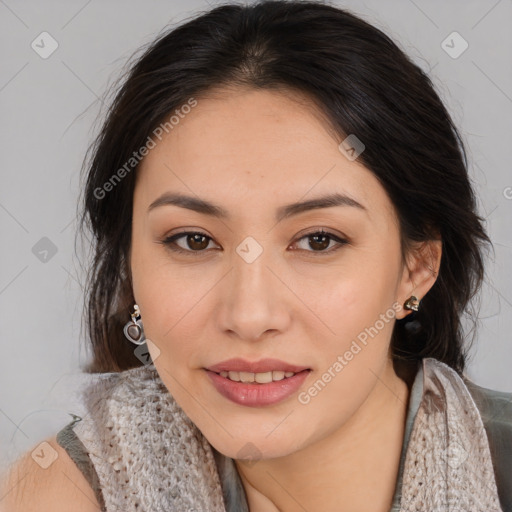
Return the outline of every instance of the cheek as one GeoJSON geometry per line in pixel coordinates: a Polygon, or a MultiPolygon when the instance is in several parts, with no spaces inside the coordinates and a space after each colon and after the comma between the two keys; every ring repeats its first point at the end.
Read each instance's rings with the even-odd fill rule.
{"type": "MultiPolygon", "coordinates": [[[[396,284],[399,267],[398,256],[390,250],[383,250],[381,245],[380,252],[373,248],[359,252],[351,259],[347,258],[343,267],[333,276],[316,286],[300,292],[311,299],[320,322],[310,322],[309,340],[322,363],[321,372],[329,370],[338,377],[343,373],[343,378],[333,379],[337,382],[330,386],[333,400],[337,394],[358,387],[364,394],[362,382],[362,371],[368,378],[368,383],[373,381],[371,372],[367,370],[372,367],[377,374],[381,366],[386,362],[397,308],[395,301],[396,284]]],[[[330,393],[325,393],[325,399],[329,400],[330,393]]]]}
{"type": "Polygon", "coordinates": [[[316,286],[307,289],[303,289],[301,293],[312,307],[336,335],[353,336],[376,321],[380,315],[386,313],[391,308],[395,300],[398,270],[398,264],[392,255],[372,253],[364,254],[360,252],[354,258],[332,275],[328,276],[316,286]]]}
{"type": "MultiPolygon", "coordinates": [[[[134,244],[131,257],[131,265],[134,296],[141,310],[143,319],[145,318],[153,331],[160,333],[163,329],[168,330],[186,311],[186,307],[192,302],[197,301],[200,291],[199,287],[204,280],[195,279],[190,276],[188,271],[171,264],[171,259],[166,253],[165,247],[149,239],[148,233],[143,233],[136,239],[142,242],[134,244]]],[[[195,272],[200,272],[197,266],[195,272]]]]}
{"type": "MultiPolygon", "coordinates": [[[[185,273],[179,271],[161,256],[162,249],[159,245],[156,249],[149,247],[135,247],[132,254],[132,275],[134,296],[140,308],[146,337],[150,339],[158,348],[164,357],[154,358],[156,367],[164,361],[169,364],[184,368],[188,359],[187,355],[194,350],[194,340],[200,339],[197,330],[202,323],[198,316],[201,310],[200,305],[201,298],[207,292],[208,286],[207,280],[189,276],[185,273]]],[[[199,267],[194,271],[199,273],[199,267]]]]}
{"type": "Polygon", "coordinates": [[[318,418],[318,423],[315,427],[318,431],[325,429],[327,425],[339,425],[348,419],[366,399],[376,384],[376,375],[381,374],[383,367],[387,364],[389,345],[395,320],[395,315],[392,272],[388,274],[379,270],[375,272],[365,271],[364,262],[360,261],[362,268],[332,285],[328,294],[324,294],[322,301],[318,300],[317,309],[322,320],[330,329],[321,328],[324,335],[320,336],[318,327],[312,327],[308,337],[319,362],[314,382],[304,389],[299,399],[309,418],[318,418]]]}
{"type": "MultiPolygon", "coordinates": [[[[331,368],[337,360],[341,364],[346,377],[345,384],[349,386],[360,378],[360,373],[345,370],[349,366],[354,368],[369,367],[377,368],[386,360],[391,335],[395,321],[392,294],[385,289],[379,290],[376,286],[372,287],[370,293],[360,287],[361,282],[353,281],[337,289],[326,303],[321,314],[329,328],[330,335],[323,336],[320,341],[316,343],[316,350],[321,354],[325,368],[331,368]]],[[[319,338],[312,333],[310,339],[314,340],[319,338]]],[[[341,369],[338,364],[337,369],[337,374],[341,369]]]]}

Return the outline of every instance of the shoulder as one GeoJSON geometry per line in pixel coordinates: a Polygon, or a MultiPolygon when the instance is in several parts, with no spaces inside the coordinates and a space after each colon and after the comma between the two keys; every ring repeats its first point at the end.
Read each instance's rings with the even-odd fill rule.
{"type": "Polygon", "coordinates": [[[89,483],[64,448],[57,443],[55,435],[39,443],[31,450],[18,459],[2,476],[0,483],[0,512],[98,512],[101,508],[89,483]]]}
{"type": "Polygon", "coordinates": [[[465,387],[471,396],[474,402],[477,407],[483,422],[486,427],[497,427],[512,434],[512,392],[500,391],[479,386],[465,375],[460,375],[453,369],[444,363],[433,358],[427,358],[423,360],[423,369],[428,373],[431,378],[434,371],[438,376],[440,373],[452,381],[461,379],[465,387]]]}
{"type": "Polygon", "coordinates": [[[494,390],[477,385],[466,378],[465,383],[473,398],[479,410],[486,431],[493,463],[495,470],[496,481],[501,502],[504,511],[512,511],[512,397],[512,393],[494,390]]]}
{"type": "Polygon", "coordinates": [[[477,406],[480,412],[484,424],[501,428],[512,434],[512,392],[507,392],[490,389],[480,386],[465,377],[464,382],[477,406]]]}

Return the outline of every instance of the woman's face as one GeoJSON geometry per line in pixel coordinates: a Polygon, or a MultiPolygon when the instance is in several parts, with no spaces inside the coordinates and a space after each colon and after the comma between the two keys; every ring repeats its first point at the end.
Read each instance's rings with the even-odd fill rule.
{"type": "MultiPolygon", "coordinates": [[[[200,100],[145,157],[138,172],[134,198],[131,257],[134,296],[140,308],[150,352],[162,380],[183,410],[216,449],[232,458],[281,456],[297,451],[339,430],[358,410],[383,379],[389,379],[391,364],[388,348],[395,318],[405,316],[400,306],[415,291],[400,256],[399,230],[393,207],[382,186],[370,171],[344,154],[310,103],[298,104],[296,95],[242,89],[200,100]],[[236,382],[206,369],[236,357],[250,363],[269,358],[281,360],[256,369],[258,383],[236,382]],[[336,194],[340,203],[311,209],[315,202],[336,194]],[[283,378],[284,364],[297,366],[295,376],[283,378]],[[180,206],[168,200],[171,195],[191,198],[180,206]],[[195,231],[200,235],[186,235],[164,243],[167,237],[195,231]],[[329,237],[316,234],[323,229],[329,237]]],[[[233,372],[241,368],[228,363],[233,372]]]]}

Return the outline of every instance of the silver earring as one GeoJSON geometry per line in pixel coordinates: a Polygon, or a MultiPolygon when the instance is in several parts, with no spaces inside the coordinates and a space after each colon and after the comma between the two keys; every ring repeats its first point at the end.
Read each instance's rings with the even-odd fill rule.
{"type": "Polygon", "coordinates": [[[134,312],[130,314],[132,319],[124,325],[123,331],[126,338],[131,342],[137,345],[141,345],[145,343],[145,339],[143,327],[139,308],[137,304],[134,305],[134,312]]]}

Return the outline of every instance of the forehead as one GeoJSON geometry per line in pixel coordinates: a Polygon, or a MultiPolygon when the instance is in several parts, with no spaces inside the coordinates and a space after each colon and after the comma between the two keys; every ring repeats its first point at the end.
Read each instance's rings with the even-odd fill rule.
{"type": "Polygon", "coordinates": [[[234,197],[246,197],[259,203],[288,203],[304,198],[336,192],[350,195],[370,209],[389,209],[390,204],[385,192],[373,174],[356,160],[350,162],[338,147],[340,142],[323,115],[308,98],[297,93],[278,91],[246,89],[228,89],[215,91],[205,96],[196,98],[197,104],[164,134],[143,160],[138,171],[136,194],[147,205],[159,195],[168,190],[192,194],[229,206],[234,197]]]}

